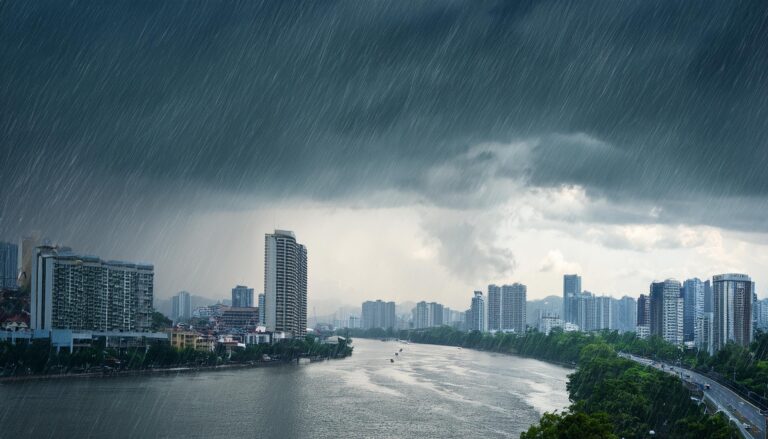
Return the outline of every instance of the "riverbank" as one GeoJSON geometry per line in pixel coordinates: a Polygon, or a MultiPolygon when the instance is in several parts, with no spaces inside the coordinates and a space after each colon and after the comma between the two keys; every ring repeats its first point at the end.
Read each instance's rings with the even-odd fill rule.
{"type": "MultiPolygon", "coordinates": [[[[211,372],[255,368],[283,366],[297,366],[302,364],[296,361],[271,361],[267,362],[259,362],[252,364],[227,364],[208,366],[186,367],[178,367],[147,369],[129,370],[116,370],[95,372],[79,373],[51,374],[35,374],[0,377],[0,384],[5,384],[35,381],[45,381],[71,379],[90,379],[113,378],[144,376],[157,376],[183,374],[201,372],[211,372]]],[[[319,362],[314,360],[309,363],[319,362]]],[[[326,361],[330,359],[319,360],[320,361],[326,361]]]]}

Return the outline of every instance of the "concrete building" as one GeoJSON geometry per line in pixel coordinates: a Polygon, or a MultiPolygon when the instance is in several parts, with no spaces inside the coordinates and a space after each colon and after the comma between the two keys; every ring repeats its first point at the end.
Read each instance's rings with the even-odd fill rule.
{"type": "Polygon", "coordinates": [[[526,329],[526,305],[527,287],[519,283],[515,283],[511,285],[503,285],[501,288],[501,329],[505,331],[512,331],[519,334],[525,333],[526,329]]]}
{"type": "Polygon", "coordinates": [[[578,305],[579,297],[582,292],[582,277],[576,274],[565,274],[563,282],[563,320],[570,323],[578,323],[578,305]]]}
{"type": "Polygon", "coordinates": [[[153,286],[154,274],[152,265],[115,261],[103,261],[97,257],[79,255],[66,248],[44,246],[36,248],[32,266],[30,309],[30,328],[40,331],[60,330],[111,332],[148,332],[151,328],[151,316],[153,308],[153,286]]]}
{"type": "Polygon", "coordinates": [[[377,300],[375,301],[367,301],[362,304],[361,323],[363,329],[381,328],[386,329],[395,328],[396,324],[396,306],[394,302],[385,302],[381,300],[377,300]]]}
{"type": "Polygon", "coordinates": [[[487,320],[484,297],[481,291],[475,291],[471,301],[471,305],[467,319],[468,330],[477,330],[483,332],[487,332],[487,320]]]}
{"type": "Polygon", "coordinates": [[[254,307],[254,289],[246,287],[248,286],[237,285],[237,286],[233,288],[231,293],[232,301],[232,306],[240,308],[247,308],[254,307]]]}
{"type": "Polygon", "coordinates": [[[172,307],[171,318],[174,322],[184,322],[188,320],[192,317],[192,307],[191,294],[186,291],[181,291],[171,298],[172,307]]]}
{"type": "Polygon", "coordinates": [[[222,328],[231,329],[246,330],[253,329],[260,325],[258,320],[259,316],[259,310],[255,307],[224,307],[222,311],[221,315],[218,319],[218,326],[222,328]]]}
{"type": "Polygon", "coordinates": [[[538,323],[538,331],[548,335],[552,329],[557,328],[562,328],[564,325],[564,321],[557,316],[544,315],[539,318],[538,323]]]}
{"type": "Polygon", "coordinates": [[[16,289],[18,286],[17,282],[19,273],[18,260],[18,246],[15,244],[7,242],[0,242],[0,289],[16,289]]]}
{"type": "Polygon", "coordinates": [[[490,284],[487,289],[487,305],[488,329],[490,331],[502,330],[502,325],[501,321],[502,319],[502,288],[494,284],[490,284]]]}
{"type": "Polygon", "coordinates": [[[265,326],[269,332],[285,332],[290,337],[302,337],[306,336],[307,320],[307,251],[305,247],[297,242],[293,231],[275,230],[273,234],[265,234],[265,274],[264,278],[265,310],[265,326]]]}
{"type": "Polygon", "coordinates": [[[182,350],[185,349],[191,349],[203,351],[212,351],[213,341],[206,336],[202,336],[196,332],[192,331],[176,330],[172,330],[168,332],[171,347],[182,350]]]}
{"type": "Polygon", "coordinates": [[[754,283],[748,275],[742,274],[729,273],[713,276],[712,281],[713,307],[713,351],[721,350],[729,341],[748,348],[753,338],[752,309],[753,292],[755,291],[754,283]]]}
{"type": "Polygon", "coordinates": [[[672,279],[668,279],[662,282],[652,282],[650,288],[650,329],[651,335],[660,336],[666,341],[679,346],[683,346],[683,300],[680,296],[680,292],[681,286],[679,281],[672,279]]]}

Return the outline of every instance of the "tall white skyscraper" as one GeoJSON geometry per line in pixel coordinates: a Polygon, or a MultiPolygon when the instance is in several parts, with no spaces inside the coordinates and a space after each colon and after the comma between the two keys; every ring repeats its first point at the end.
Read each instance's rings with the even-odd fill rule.
{"type": "Polygon", "coordinates": [[[751,343],[753,336],[752,311],[753,292],[755,291],[754,283],[748,275],[730,273],[713,276],[712,281],[713,311],[713,320],[712,327],[713,333],[712,342],[714,351],[721,349],[729,342],[733,342],[739,345],[747,347],[751,343]]]}
{"type": "Polygon", "coordinates": [[[293,231],[275,230],[273,234],[265,234],[265,274],[264,278],[265,310],[265,323],[268,330],[279,332],[284,332],[291,337],[302,337],[306,335],[307,319],[307,252],[305,247],[297,242],[293,231]]]}

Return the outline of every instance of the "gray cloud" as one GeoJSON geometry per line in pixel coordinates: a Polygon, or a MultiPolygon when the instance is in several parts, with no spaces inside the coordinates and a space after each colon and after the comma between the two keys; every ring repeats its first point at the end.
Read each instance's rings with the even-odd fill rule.
{"type": "Polygon", "coordinates": [[[262,198],[300,197],[323,200],[354,197],[381,190],[413,192],[431,202],[462,207],[487,179],[481,168],[496,159],[492,154],[466,158],[473,145],[540,138],[525,167],[500,168],[498,177],[522,178],[531,186],[579,185],[619,203],[635,202],[664,206],[660,221],[697,221],[743,228],[759,226],[768,190],[768,126],[764,122],[768,104],[768,27],[764,2],[629,2],[575,6],[568,2],[459,2],[389,3],[191,2],[187,3],[11,2],[0,11],[0,162],[6,164],[0,178],[0,216],[7,231],[19,224],[72,223],[81,231],[96,221],[127,224],[152,210],[177,212],[180,204],[210,209],[211,200],[199,192],[243,193],[262,198]],[[425,175],[457,164],[473,173],[455,174],[438,185],[425,183],[425,175]],[[735,220],[727,212],[750,200],[755,218],[735,220]]]}

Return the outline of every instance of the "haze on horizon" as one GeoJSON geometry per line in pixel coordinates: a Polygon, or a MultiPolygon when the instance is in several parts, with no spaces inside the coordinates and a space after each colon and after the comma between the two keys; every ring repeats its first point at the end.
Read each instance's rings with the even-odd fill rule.
{"type": "Polygon", "coordinates": [[[263,289],[264,234],[276,228],[293,230],[309,252],[309,306],[323,313],[374,298],[401,301],[435,300],[457,309],[467,308],[472,291],[493,283],[525,282],[530,299],[562,294],[562,273],[579,272],[588,291],[615,296],[645,294],[652,279],[700,277],[731,271],[751,274],[762,297],[768,284],[768,56],[768,6],[763,2],[689,2],[664,0],[597,3],[574,8],[567,2],[243,2],[215,1],[182,3],[4,2],[0,18],[0,240],[14,240],[34,230],[76,250],[108,258],[154,262],[156,296],[164,299],[181,290],[224,299],[236,283],[263,289]]]}

